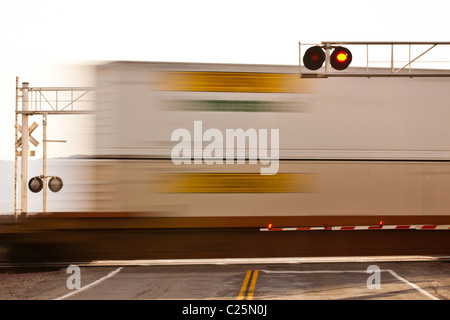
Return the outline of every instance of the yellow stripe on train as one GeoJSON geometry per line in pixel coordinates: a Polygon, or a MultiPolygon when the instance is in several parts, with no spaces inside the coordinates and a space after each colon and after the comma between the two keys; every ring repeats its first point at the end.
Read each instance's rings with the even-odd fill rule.
{"type": "Polygon", "coordinates": [[[161,73],[161,79],[163,79],[160,84],[159,90],[168,91],[193,91],[216,92],[248,92],[271,93],[312,93],[312,82],[299,78],[298,74],[266,73],[236,72],[192,72],[170,71],[161,73]]]}
{"type": "Polygon", "coordinates": [[[163,174],[160,181],[164,181],[160,189],[160,193],[285,193],[314,192],[315,186],[315,174],[294,174],[284,173],[273,175],[262,175],[257,173],[181,173],[179,174],[163,174]]]}

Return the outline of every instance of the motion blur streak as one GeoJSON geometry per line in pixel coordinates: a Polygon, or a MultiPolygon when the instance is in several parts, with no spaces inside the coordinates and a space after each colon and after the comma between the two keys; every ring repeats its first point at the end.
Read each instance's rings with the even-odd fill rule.
{"type": "MultiPolygon", "coordinates": [[[[450,224],[450,136],[449,81],[445,78],[363,78],[299,79],[296,66],[127,62],[112,62],[97,66],[97,83],[95,155],[83,160],[88,176],[76,201],[89,206],[80,212],[53,213],[45,217],[30,218],[28,227],[20,229],[3,228],[1,235],[18,257],[31,242],[38,252],[44,248],[55,257],[72,246],[71,257],[96,258],[99,252],[82,255],[92,243],[98,243],[98,252],[110,245],[108,252],[120,252],[119,256],[171,258],[175,256],[197,257],[262,256],[284,254],[288,256],[336,253],[340,255],[377,253],[382,254],[450,253],[448,231],[422,231],[419,242],[414,231],[346,232],[330,234],[326,231],[312,234],[260,233],[254,231],[271,223],[274,227],[339,225],[450,224]],[[204,128],[216,128],[224,133],[228,129],[279,129],[279,171],[273,176],[260,175],[259,167],[249,164],[250,155],[257,151],[248,143],[238,151],[233,164],[173,164],[170,153],[178,141],[171,141],[172,132],[181,127],[193,132],[195,121],[202,121],[204,128]],[[79,246],[68,237],[56,238],[52,231],[72,232],[83,246],[79,246]],[[245,163],[238,163],[238,154],[245,154],[245,163]],[[258,241],[266,246],[256,248],[258,241]]],[[[203,138],[193,142],[203,149],[213,142],[203,138]]]]}

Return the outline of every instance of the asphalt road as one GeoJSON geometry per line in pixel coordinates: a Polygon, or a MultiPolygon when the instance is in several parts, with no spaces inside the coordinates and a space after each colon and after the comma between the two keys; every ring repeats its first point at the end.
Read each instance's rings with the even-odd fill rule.
{"type": "Polygon", "coordinates": [[[204,264],[179,265],[169,262],[158,265],[151,265],[146,262],[116,265],[79,266],[79,274],[66,266],[51,270],[37,270],[29,269],[21,271],[2,268],[0,275],[0,300],[51,300],[55,299],[70,300],[223,300],[231,301],[244,300],[399,300],[450,300],[450,262],[440,261],[416,262],[377,262],[303,263],[243,263],[235,264],[225,260],[204,264]],[[80,276],[80,289],[72,288],[76,283],[75,275],[80,276]]]}

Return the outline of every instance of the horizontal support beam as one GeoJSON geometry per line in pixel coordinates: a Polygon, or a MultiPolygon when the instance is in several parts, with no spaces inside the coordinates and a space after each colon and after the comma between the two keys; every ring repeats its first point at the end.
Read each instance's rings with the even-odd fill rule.
{"type": "Polygon", "coordinates": [[[450,45],[450,42],[443,42],[423,41],[416,42],[394,41],[390,42],[386,41],[377,41],[369,42],[371,41],[366,42],[356,41],[322,41],[322,44],[337,44],[358,45],[434,45],[432,44],[439,45],[450,45]]]}
{"type": "Polygon", "coordinates": [[[341,74],[335,73],[329,73],[325,76],[330,77],[412,77],[450,77],[450,73],[352,73],[345,73],[341,74]]]}
{"type": "Polygon", "coordinates": [[[306,73],[302,73],[300,78],[317,78],[340,77],[365,77],[369,78],[374,77],[408,77],[412,78],[419,77],[450,77],[450,73],[444,73],[442,74],[430,73],[431,74],[423,73],[416,74],[412,73],[407,73],[409,74],[404,73],[400,74],[396,73],[372,73],[374,74],[366,73],[330,73],[326,74],[306,73]]]}
{"type": "MultiPolygon", "coordinates": [[[[72,87],[74,88],[66,87],[29,87],[31,88],[26,88],[30,91],[69,91],[67,92],[75,91],[73,92],[80,91],[94,91],[94,88],[88,87],[72,87]]],[[[19,89],[22,90],[22,88],[19,89]]]]}
{"type": "Polygon", "coordinates": [[[52,115],[59,115],[76,114],[80,114],[78,115],[85,114],[94,114],[95,112],[96,111],[87,110],[83,110],[77,111],[73,110],[63,111],[50,110],[48,111],[16,111],[16,114],[35,115],[41,115],[45,114],[52,115]]]}

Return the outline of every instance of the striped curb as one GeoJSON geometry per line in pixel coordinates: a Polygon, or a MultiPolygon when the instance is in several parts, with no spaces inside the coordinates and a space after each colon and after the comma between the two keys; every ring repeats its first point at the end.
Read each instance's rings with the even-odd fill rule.
{"type": "Polygon", "coordinates": [[[450,225],[376,225],[372,226],[349,226],[313,227],[286,227],[278,228],[274,227],[270,228],[260,228],[260,231],[301,231],[324,230],[330,230],[334,231],[347,230],[450,230],[450,225]]]}

